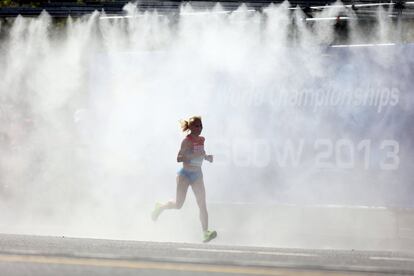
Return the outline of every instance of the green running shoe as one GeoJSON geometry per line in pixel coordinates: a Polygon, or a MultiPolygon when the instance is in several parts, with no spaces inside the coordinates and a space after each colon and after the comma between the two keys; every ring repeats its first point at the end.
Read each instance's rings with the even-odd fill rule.
{"type": "Polygon", "coordinates": [[[203,242],[206,243],[217,237],[217,233],[216,231],[212,231],[208,230],[204,232],[204,238],[203,242]]]}
{"type": "Polygon", "coordinates": [[[163,209],[162,208],[163,205],[161,203],[157,202],[155,205],[154,209],[151,214],[151,217],[153,221],[156,221],[161,213],[162,213],[163,209]]]}

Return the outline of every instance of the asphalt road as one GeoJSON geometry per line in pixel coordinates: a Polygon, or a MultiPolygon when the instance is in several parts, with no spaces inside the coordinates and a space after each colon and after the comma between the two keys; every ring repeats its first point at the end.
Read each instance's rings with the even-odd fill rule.
{"type": "Polygon", "coordinates": [[[94,239],[85,239],[61,237],[33,236],[0,234],[0,275],[14,276],[19,275],[132,275],[275,275],[294,276],[307,275],[311,276],[380,275],[414,275],[414,253],[368,251],[340,250],[317,250],[236,246],[214,245],[215,244],[165,243],[94,239]]]}

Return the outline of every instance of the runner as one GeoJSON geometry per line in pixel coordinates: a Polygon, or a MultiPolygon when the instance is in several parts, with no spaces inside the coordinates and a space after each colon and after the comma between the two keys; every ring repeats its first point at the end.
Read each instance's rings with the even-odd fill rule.
{"type": "Polygon", "coordinates": [[[181,123],[182,132],[190,132],[182,142],[177,158],[177,162],[183,162],[183,167],[178,171],[177,180],[177,186],[176,201],[172,200],[163,204],[157,202],[152,213],[152,218],[155,222],[160,214],[167,209],[179,209],[183,206],[189,185],[191,187],[195,195],[200,212],[200,217],[203,234],[203,242],[208,242],[217,236],[217,232],[208,230],[208,215],[206,203],[206,197],[202,171],[201,167],[204,159],[210,162],[213,162],[213,155],[206,155],[204,148],[205,137],[200,136],[203,128],[201,118],[198,116],[194,116],[187,120],[183,120],[181,123]]]}

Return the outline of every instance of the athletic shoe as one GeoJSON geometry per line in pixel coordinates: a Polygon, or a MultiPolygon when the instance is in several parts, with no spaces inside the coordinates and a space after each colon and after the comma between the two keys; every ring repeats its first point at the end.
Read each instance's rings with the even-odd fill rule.
{"type": "Polygon", "coordinates": [[[151,214],[151,217],[153,221],[156,221],[163,210],[162,208],[162,204],[158,202],[155,205],[154,209],[151,214]]]}
{"type": "Polygon", "coordinates": [[[203,242],[206,243],[217,237],[217,233],[216,231],[212,231],[208,230],[204,232],[204,238],[203,242]]]}

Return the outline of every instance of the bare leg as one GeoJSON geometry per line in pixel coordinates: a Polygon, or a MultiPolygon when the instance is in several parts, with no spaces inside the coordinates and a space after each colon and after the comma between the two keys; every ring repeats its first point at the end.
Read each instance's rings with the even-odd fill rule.
{"type": "Polygon", "coordinates": [[[206,203],[206,199],[205,188],[204,183],[202,175],[198,180],[191,185],[193,191],[195,195],[197,203],[199,207],[200,215],[200,219],[202,227],[202,229],[204,232],[208,230],[208,215],[206,203]]]}
{"type": "Polygon", "coordinates": [[[185,176],[178,175],[177,178],[177,185],[176,198],[175,200],[176,201],[172,200],[164,204],[158,203],[156,203],[155,207],[151,214],[152,221],[156,221],[161,213],[165,210],[168,209],[179,209],[182,207],[185,200],[188,189],[188,188],[190,184],[187,178],[183,177],[185,176]]]}
{"type": "Polygon", "coordinates": [[[176,197],[175,201],[173,200],[170,201],[164,204],[161,208],[164,209],[179,209],[183,206],[186,196],[189,185],[189,182],[187,178],[181,175],[177,175],[177,184],[176,197]]]}

